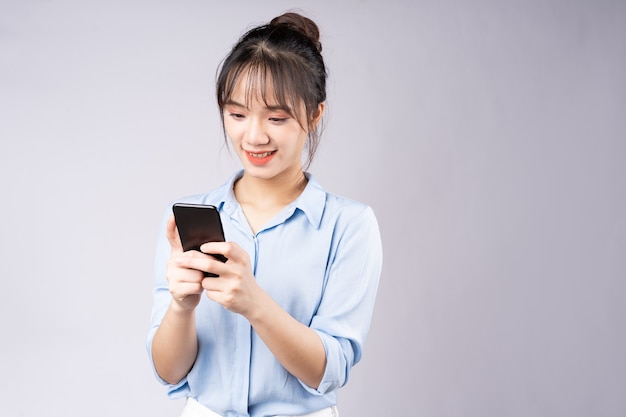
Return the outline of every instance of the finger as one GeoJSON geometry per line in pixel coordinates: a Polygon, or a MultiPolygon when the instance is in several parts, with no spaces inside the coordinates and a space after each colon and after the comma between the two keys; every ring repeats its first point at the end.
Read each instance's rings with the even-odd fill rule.
{"type": "Polygon", "coordinates": [[[202,283],[179,283],[171,288],[170,291],[174,297],[180,300],[181,299],[189,295],[195,295],[200,294],[203,290],[202,283]]]}
{"type": "Polygon", "coordinates": [[[232,293],[229,293],[228,288],[223,280],[219,278],[214,278],[212,279],[207,279],[203,280],[202,285],[204,289],[206,296],[213,301],[219,304],[228,309],[230,304],[232,304],[234,297],[232,293]]]}
{"type": "Polygon", "coordinates": [[[185,266],[188,262],[184,262],[186,258],[192,258],[194,250],[174,255],[168,260],[167,264],[166,277],[169,282],[180,282],[199,283],[203,280],[203,275],[201,271],[185,266]]]}
{"type": "Polygon", "coordinates": [[[179,235],[174,216],[175,215],[171,214],[167,221],[166,228],[166,235],[169,243],[172,249],[172,252],[183,252],[182,245],[179,235]]]}
{"type": "Polygon", "coordinates": [[[182,256],[178,256],[176,259],[177,266],[188,269],[212,273],[218,275],[224,270],[223,263],[215,258],[213,256],[196,251],[187,251],[182,256]]]}
{"type": "Polygon", "coordinates": [[[200,249],[203,253],[216,255],[215,254],[221,255],[227,260],[231,260],[234,262],[238,262],[245,261],[248,256],[246,252],[239,246],[233,242],[207,242],[200,247],[200,249]]]}
{"type": "Polygon", "coordinates": [[[181,268],[175,267],[167,271],[166,276],[168,282],[170,286],[176,285],[189,284],[195,285],[200,284],[204,276],[202,272],[194,269],[181,268]]]}
{"type": "Polygon", "coordinates": [[[223,280],[218,277],[210,277],[212,278],[204,279],[201,284],[201,285],[204,290],[206,290],[210,292],[220,292],[224,291],[223,285],[223,280]]]}

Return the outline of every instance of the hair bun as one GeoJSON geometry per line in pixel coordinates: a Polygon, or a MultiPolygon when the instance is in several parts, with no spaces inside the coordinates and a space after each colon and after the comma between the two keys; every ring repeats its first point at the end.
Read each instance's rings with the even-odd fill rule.
{"type": "Polygon", "coordinates": [[[322,46],[320,42],[320,35],[318,27],[311,19],[296,13],[288,12],[274,18],[270,21],[270,26],[285,26],[304,35],[311,40],[311,41],[315,46],[318,52],[322,52],[322,46]]]}

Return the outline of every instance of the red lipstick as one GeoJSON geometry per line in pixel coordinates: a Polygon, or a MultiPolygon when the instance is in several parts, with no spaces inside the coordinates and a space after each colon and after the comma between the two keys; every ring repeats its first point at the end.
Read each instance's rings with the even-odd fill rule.
{"type": "Polygon", "coordinates": [[[257,152],[253,152],[245,151],[248,160],[253,164],[259,166],[269,163],[275,154],[275,151],[257,152]]]}

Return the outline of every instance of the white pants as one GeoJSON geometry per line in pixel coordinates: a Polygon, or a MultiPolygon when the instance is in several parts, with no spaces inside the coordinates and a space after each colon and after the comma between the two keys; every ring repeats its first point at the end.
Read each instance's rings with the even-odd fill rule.
{"type": "MultiPolygon", "coordinates": [[[[181,417],[222,417],[222,416],[199,403],[192,398],[188,397],[187,401],[182,413],[181,417]]],[[[336,406],[332,406],[309,414],[298,416],[301,417],[338,417],[339,415],[336,406]]],[[[296,417],[294,416],[274,416],[277,417],[296,417]]]]}

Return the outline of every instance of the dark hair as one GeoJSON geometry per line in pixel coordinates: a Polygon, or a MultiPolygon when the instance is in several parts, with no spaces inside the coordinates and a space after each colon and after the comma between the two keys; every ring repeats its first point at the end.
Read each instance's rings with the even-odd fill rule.
{"type": "Polygon", "coordinates": [[[223,124],[223,108],[230,99],[235,87],[242,76],[249,80],[246,98],[248,102],[253,94],[259,94],[264,103],[268,103],[267,91],[268,81],[272,83],[273,90],[269,99],[274,100],[292,116],[300,122],[302,120],[301,107],[304,103],[307,126],[301,126],[309,132],[307,144],[308,154],[307,167],[311,162],[319,143],[320,127],[310,125],[318,113],[319,104],[326,100],[326,69],[321,53],[322,47],[319,41],[319,31],[317,26],[312,20],[299,14],[290,12],[274,18],[270,23],[251,29],[241,37],[221,64],[216,84],[217,100],[223,124]]]}

